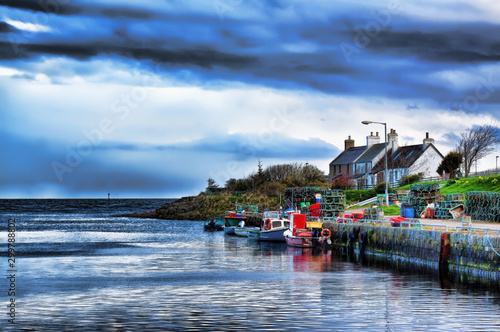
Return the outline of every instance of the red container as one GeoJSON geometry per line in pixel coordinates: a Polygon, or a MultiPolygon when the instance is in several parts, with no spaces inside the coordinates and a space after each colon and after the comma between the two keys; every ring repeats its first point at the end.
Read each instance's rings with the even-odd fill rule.
{"type": "Polygon", "coordinates": [[[304,229],[306,226],[306,215],[304,214],[294,214],[293,217],[293,234],[295,234],[297,229],[304,229]]]}
{"type": "Polygon", "coordinates": [[[427,208],[426,215],[428,217],[433,217],[434,215],[434,210],[430,208],[427,208]]]}
{"type": "Polygon", "coordinates": [[[236,217],[236,212],[230,212],[229,217],[236,217]]]}
{"type": "Polygon", "coordinates": [[[309,209],[312,210],[320,209],[320,204],[313,204],[309,206],[309,209]]]}

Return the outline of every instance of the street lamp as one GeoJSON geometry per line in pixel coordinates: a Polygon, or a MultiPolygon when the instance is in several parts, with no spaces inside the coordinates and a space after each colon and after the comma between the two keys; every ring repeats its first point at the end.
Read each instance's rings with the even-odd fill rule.
{"type": "Polygon", "coordinates": [[[498,160],[499,156],[496,156],[496,172],[494,173],[498,174],[498,160]]]}
{"type": "Polygon", "coordinates": [[[388,191],[388,174],[387,155],[387,128],[386,123],[382,122],[370,121],[362,121],[362,124],[367,125],[374,123],[372,124],[380,124],[384,125],[385,133],[385,194],[386,206],[389,206],[388,191]]]}

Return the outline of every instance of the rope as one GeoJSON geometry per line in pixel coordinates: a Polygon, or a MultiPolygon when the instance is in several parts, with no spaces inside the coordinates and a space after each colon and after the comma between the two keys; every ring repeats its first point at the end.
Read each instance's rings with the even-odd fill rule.
{"type": "Polygon", "coordinates": [[[489,243],[492,250],[496,255],[500,256],[500,252],[499,254],[494,248],[491,242],[490,237],[489,235],[485,235],[485,236],[489,243]]]}

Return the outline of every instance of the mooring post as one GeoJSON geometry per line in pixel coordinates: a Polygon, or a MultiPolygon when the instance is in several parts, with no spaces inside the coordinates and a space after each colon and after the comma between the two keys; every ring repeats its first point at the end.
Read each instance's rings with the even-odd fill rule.
{"type": "Polygon", "coordinates": [[[448,256],[450,241],[450,233],[442,233],[441,236],[440,246],[439,253],[439,263],[447,264],[448,262],[448,256]]]}

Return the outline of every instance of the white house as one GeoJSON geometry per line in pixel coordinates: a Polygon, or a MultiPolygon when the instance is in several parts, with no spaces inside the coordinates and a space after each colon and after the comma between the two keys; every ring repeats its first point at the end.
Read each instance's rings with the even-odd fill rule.
{"type": "MultiPolygon", "coordinates": [[[[437,149],[434,145],[434,139],[430,138],[427,132],[422,144],[405,146],[394,148],[389,149],[387,156],[388,172],[389,183],[396,183],[400,181],[402,177],[415,174],[420,174],[424,177],[438,176],[439,175],[436,171],[439,165],[444,157],[437,149]]],[[[384,181],[385,160],[382,158],[365,177],[366,185],[373,185],[378,183],[384,181]]]]}
{"type": "MultiPolygon", "coordinates": [[[[333,184],[342,176],[346,176],[360,188],[367,186],[372,186],[384,181],[385,160],[384,156],[385,152],[385,143],[380,143],[380,138],[378,132],[374,136],[372,131],[366,138],[366,146],[354,146],[354,140],[349,137],[345,142],[345,149],[330,164],[330,178],[333,184]]],[[[444,156],[438,151],[434,145],[434,139],[430,138],[427,132],[423,144],[404,146],[400,147],[398,143],[398,135],[394,129],[389,129],[387,149],[389,181],[393,183],[399,182],[404,175],[421,174],[425,177],[438,176],[436,170],[444,156]]]]}

